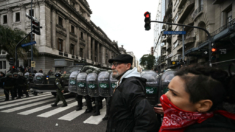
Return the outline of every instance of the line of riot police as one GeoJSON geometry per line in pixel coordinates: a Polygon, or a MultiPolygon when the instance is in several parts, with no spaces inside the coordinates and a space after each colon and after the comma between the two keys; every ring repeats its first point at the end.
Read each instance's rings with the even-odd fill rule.
{"type": "Polygon", "coordinates": [[[1,85],[4,90],[5,98],[6,96],[5,101],[8,101],[9,99],[9,95],[11,95],[11,99],[13,100],[16,99],[20,99],[23,95],[24,94],[27,96],[25,97],[29,97],[29,95],[27,91],[29,87],[28,88],[28,84],[27,81],[30,80],[25,77],[25,75],[24,77],[22,72],[14,72],[13,74],[9,72],[8,72],[4,78],[1,74],[0,83],[1,85]]]}
{"type": "Polygon", "coordinates": [[[85,113],[89,113],[93,111],[94,109],[94,113],[93,116],[94,116],[100,115],[100,109],[104,106],[102,105],[102,101],[105,97],[106,101],[106,116],[102,119],[107,120],[109,115],[110,104],[113,92],[113,90],[116,86],[117,79],[112,78],[112,74],[111,71],[104,71],[88,69],[89,70],[83,71],[75,71],[70,74],[68,91],[69,90],[71,92],[76,93],[76,99],[78,103],[77,110],[77,111],[82,109],[83,106],[82,99],[84,97],[86,101],[87,110],[86,108],[85,113]],[[95,105],[96,106],[92,107],[92,101],[94,101],[95,105]]]}

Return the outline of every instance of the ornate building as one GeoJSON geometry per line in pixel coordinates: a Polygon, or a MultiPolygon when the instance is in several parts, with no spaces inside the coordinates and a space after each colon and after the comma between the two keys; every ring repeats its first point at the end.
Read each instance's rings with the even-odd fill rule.
{"type": "Polygon", "coordinates": [[[178,66],[170,64],[173,61],[180,62],[182,58],[186,64],[199,63],[208,65],[210,59],[213,66],[217,66],[221,68],[227,69],[228,64],[235,60],[235,45],[235,8],[235,0],[222,0],[224,1],[216,0],[165,0],[166,12],[163,21],[166,22],[175,23],[194,26],[199,27],[206,29],[209,33],[211,37],[204,31],[196,28],[185,27],[173,25],[164,25],[163,28],[166,31],[186,31],[186,34],[184,35],[184,42],[183,40],[182,35],[163,35],[162,41],[165,45],[162,45],[161,52],[164,59],[161,60],[163,69],[170,68],[175,68],[178,66]],[[213,47],[217,49],[217,51],[211,54],[211,58],[209,58],[209,44],[213,42],[213,47]],[[185,46],[183,48],[183,41],[185,46]],[[183,59],[183,54],[185,57],[183,59]]]}
{"type": "Polygon", "coordinates": [[[88,63],[105,68],[109,68],[110,66],[107,60],[120,54],[117,42],[111,41],[102,29],[98,27],[90,20],[90,16],[92,12],[86,0],[34,0],[32,5],[33,13],[30,13],[31,7],[31,0],[27,0],[13,1],[5,0],[7,1],[0,1],[0,24],[8,26],[13,28],[13,29],[17,28],[27,32],[27,33],[31,31],[30,20],[25,16],[26,12],[35,17],[40,23],[42,27],[41,31],[41,35],[35,35],[36,46],[40,53],[39,57],[34,57],[34,61],[36,61],[36,70],[41,69],[46,72],[56,66],[55,59],[63,59],[74,64],[78,63],[78,62],[83,59],[88,63]]]}

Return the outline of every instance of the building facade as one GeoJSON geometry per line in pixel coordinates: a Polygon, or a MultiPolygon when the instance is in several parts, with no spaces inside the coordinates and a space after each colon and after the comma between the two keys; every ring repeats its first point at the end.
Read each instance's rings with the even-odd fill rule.
{"type": "Polygon", "coordinates": [[[166,13],[164,17],[164,22],[168,22],[181,24],[193,26],[202,28],[207,30],[209,34],[202,30],[197,28],[185,27],[174,25],[163,25],[164,31],[186,31],[186,35],[163,35],[162,41],[164,44],[162,47],[161,52],[166,54],[162,61],[164,69],[169,68],[177,68],[179,65],[172,65],[172,61],[178,62],[178,64],[182,64],[183,60],[186,64],[199,63],[209,65],[209,60],[211,60],[212,66],[217,66],[223,68],[227,70],[228,64],[235,60],[235,32],[235,1],[231,0],[225,0],[223,1],[215,0],[166,0],[166,13]],[[213,47],[217,49],[216,52],[210,53],[209,44],[213,43],[213,47]],[[209,58],[209,54],[212,56],[209,58]]]}
{"type": "Polygon", "coordinates": [[[42,27],[41,31],[41,35],[34,35],[35,41],[38,43],[35,45],[39,52],[39,57],[34,57],[34,61],[36,61],[36,65],[35,69],[37,70],[41,69],[46,72],[55,67],[54,59],[64,59],[73,62],[74,64],[77,63],[83,59],[89,64],[105,68],[111,68],[107,60],[120,54],[118,47],[117,41],[111,41],[102,29],[98,27],[90,20],[90,16],[92,12],[86,0],[41,0],[33,1],[32,6],[32,15],[31,12],[31,0],[9,1],[0,1],[0,24],[8,26],[13,29],[17,28],[22,30],[28,33],[31,31],[31,21],[25,16],[26,12],[35,17],[40,23],[42,27]]]}

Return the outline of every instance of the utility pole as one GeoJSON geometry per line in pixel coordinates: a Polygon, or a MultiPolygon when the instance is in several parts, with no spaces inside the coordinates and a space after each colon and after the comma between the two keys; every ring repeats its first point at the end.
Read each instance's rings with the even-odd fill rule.
{"type": "MultiPolygon", "coordinates": [[[[33,61],[33,45],[31,45],[31,61],[33,61]]],[[[33,38],[32,29],[32,23],[33,19],[31,19],[31,42],[33,41],[32,38],[33,40],[32,36],[33,38]]],[[[32,16],[32,4],[33,0],[31,0],[31,18],[32,16]]],[[[31,73],[33,73],[33,67],[31,65],[31,73]]]]}

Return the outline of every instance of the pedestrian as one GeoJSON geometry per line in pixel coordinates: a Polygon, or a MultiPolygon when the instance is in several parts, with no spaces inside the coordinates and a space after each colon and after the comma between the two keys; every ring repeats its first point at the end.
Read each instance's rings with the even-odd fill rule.
{"type": "Polygon", "coordinates": [[[13,73],[14,85],[14,97],[16,97],[16,99],[20,99],[22,95],[22,92],[19,91],[21,90],[19,86],[19,80],[20,82],[19,77],[19,76],[17,72],[15,72],[13,73]]]}
{"type": "Polygon", "coordinates": [[[229,132],[235,132],[235,114],[230,113],[223,108],[223,104],[227,103],[234,104],[235,102],[235,76],[228,76],[227,72],[220,69],[209,67],[202,66],[198,65],[184,67],[175,73],[175,77],[171,81],[168,86],[169,91],[163,95],[162,95],[160,99],[164,113],[163,121],[159,132],[222,132],[220,131],[229,132]]]}
{"type": "Polygon", "coordinates": [[[67,106],[67,102],[66,102],[63,94],[64,92],[64,87],[62,82],[60,78],[61,76],[61,74],[60,73],[56,73],[55,75],[56,79],[54,83],[54,84],[57,89],[56,92],[57,90],[56,99],[55,103],[50,106],[55,107],[56,107],[58,103],[60,100],[63,101],[63,105],[60,107],[66,107],[67,106]]]}
{"type": "Polygon", "coordinates": [[[11,95],[13,101],[15,96],[14,89],[14,78],[13,80],[12,75],[9,71],[6,75],[6,77],[1,79],[2,85],[3,83],[4,92],[6,99],[5,97],[5,101],[8,101],[9,99],[9,92],[11,95]]]}
{"type": "Polygon", "coordinates": [[[112,63],[112,76],[118,80],[117,86],[114,90],[111,103],[110,114],[108,121],[107,128],[107,132],[122,132],[126,131],[151,132],[155,132],[159,129],[160,125],[158,121],[152,106],[148,101],[145,96],[145,91],[146,79],[140,77],[140,73],[138,72],[136,67],[132,68],[133,57],[127,54],[122,54],[117,56],[113,59],[109,59],[109,63],[112,63]]]}
{"type": "Polygon", "coordinates": [[[43,73],[43,70],[41,69],[40,68],[39,73],[43,73]]]}
{"type": "Polygon", "coordinates": [[[22,95],[23,97],[23,93],[27,96],[25,97],[29,97],[27,90],[27,85],[26,87],[27,83],[27,79],[24,77],[22,72],[18,72],[19,77],[18,78],[19,82],[18,80],[18,86],[19,84],[18,89],[18,96],[20,99],[22,95]]]}
{"type": "Polygon", "coordinates": [[[51,69],[50,69],[47,74],[48,75],[53,75],[53,73],[51,69]]]}

